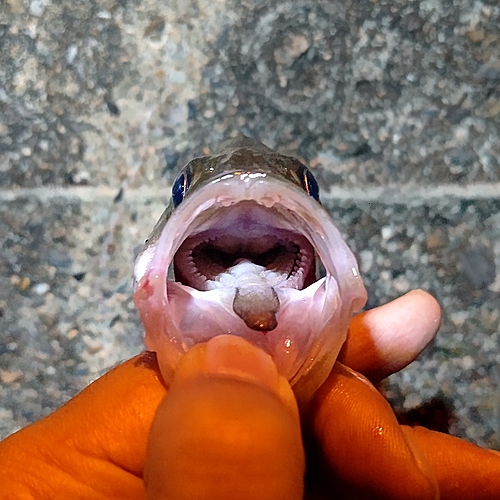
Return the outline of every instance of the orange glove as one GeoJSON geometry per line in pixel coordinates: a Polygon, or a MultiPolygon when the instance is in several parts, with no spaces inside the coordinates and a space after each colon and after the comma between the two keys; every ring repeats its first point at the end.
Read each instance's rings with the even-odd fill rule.
{"type": "Polygon", "coordinates": [[[409,364],[434,335],[439,323],[439,306],[424,292],[413,292],[388,304],[355,317],[351,325],[349,338],[331,375],[315,396],[306,415],[301,416],[308,468],[304,497],[304,450],[296,405],[289,385],[279,374],[268,356],[235,337],[214,339],[207,344],[196,346],[183,358],[172,386],[168,390],[160,377],[154,353],[144,353],[110,371],[53,414],[0,442],[0,499],[168,499],[297,500],[302,498],[389,499],[500,499],[500,455],[452,437],[423,429],[399,426],[388,403],[358,371],[375,381],[409,364]]]}

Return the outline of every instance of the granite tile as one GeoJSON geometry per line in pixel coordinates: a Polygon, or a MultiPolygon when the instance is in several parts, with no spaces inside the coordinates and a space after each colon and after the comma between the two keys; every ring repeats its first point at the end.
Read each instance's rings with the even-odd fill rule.
{"type": "Polygon", "coordinates": [[[314,166],[326,183],[347,186],[379,186],[412,183],[431,185],[438,183],[500,182],[499,148],[500,102],[499,90],[500,8],[495,2],[486,3],[475,0],[446,1],[379,1],[375,2],[283,0],[271,3],[226,1],[213,4],[202,0],[185,3],[160,4],[157,0],[118,2],[92,0],[84,4],[9,0],[5,5],[0,32],[0,184],[13,186],[159,184],[165,173],[218,144],[222,139],[242,131],[302,157],[314,166]]]}

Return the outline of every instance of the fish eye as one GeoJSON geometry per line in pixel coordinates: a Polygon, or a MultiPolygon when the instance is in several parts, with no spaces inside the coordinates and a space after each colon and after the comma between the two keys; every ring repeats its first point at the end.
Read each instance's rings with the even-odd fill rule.
{"type": "Polygon", "coordinates": [[[302,165],[299,170],[298,173],[300,181],[304,190],[317,201],[319,202],[319,189],[318,184],[314,176],[306,166],[302,165]]]}
{"type": "Polygon", "coordinates": [[[172,187],[172,199],[175,208],[182,202],[186,195],[188,191],[191,184],[191,177],[192,179],[191,171],[188,169],[180,174],[174,183],[172,187]]]}

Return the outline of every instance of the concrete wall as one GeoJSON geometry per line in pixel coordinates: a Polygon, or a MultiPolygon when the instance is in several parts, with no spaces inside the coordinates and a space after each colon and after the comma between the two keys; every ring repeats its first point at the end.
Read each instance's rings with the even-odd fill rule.
{"type": "Polygon", "coordinates": [[[440,335],[417,362],[387,383],[388,395],[399,408],[412,408],[432,399],[436,415],[454,416],[452,431],[481,444],[500,447],[499,339],[500,283],[500,8],[494,0],[263,1],[201,0],[162,2],[155,0],[91,0],[84,2],[40,0],[6,0],[0,7],[0,427],[3,436],[52,411],[107,368],[141,350],[141,327],[131,299],[133,254],[148,235],[166,202],[173,173],[193,156],[212,150],[223,139],[242,131],[309,163],[322,184],[324,201],[358,255],[370,297],[368,306],[375,306],[418,286],[433,292],[444,308],[444,319],[440,335]]]}

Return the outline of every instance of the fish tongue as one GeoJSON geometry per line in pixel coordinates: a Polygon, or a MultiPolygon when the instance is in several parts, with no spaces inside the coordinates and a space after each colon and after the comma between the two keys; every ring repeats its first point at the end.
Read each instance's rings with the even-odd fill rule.
{"type": "Polygon", "coordinates": [[[259,331],[270,331],[277,327],[276,317],[280,306],[278,297],[273,287],[285,278],[280,274],[273,272],[246,259],[240,259],[235,265],[228,269],[224,276],[219,277],[221,283],[225,282],[236,288],[233,304],[233,310],[246,324],[249,328],[259,331]]]}

